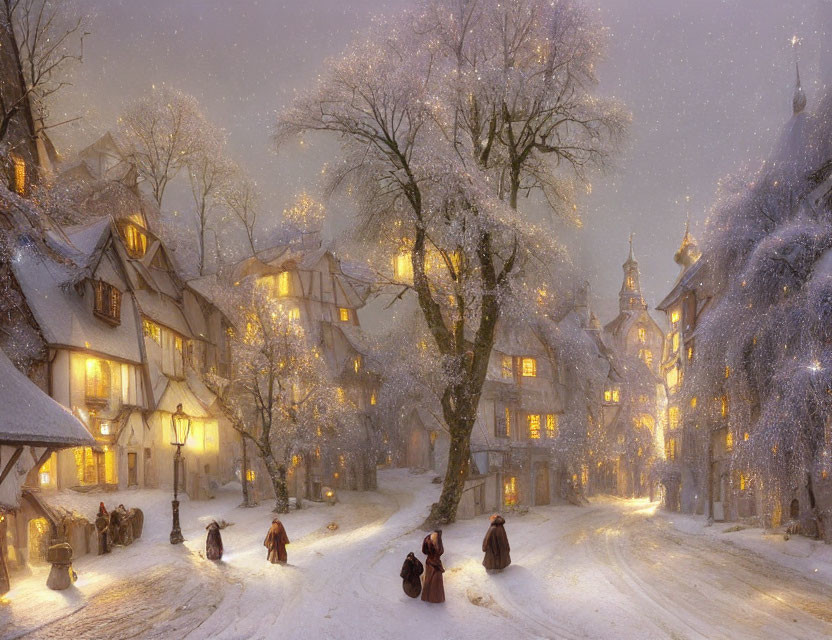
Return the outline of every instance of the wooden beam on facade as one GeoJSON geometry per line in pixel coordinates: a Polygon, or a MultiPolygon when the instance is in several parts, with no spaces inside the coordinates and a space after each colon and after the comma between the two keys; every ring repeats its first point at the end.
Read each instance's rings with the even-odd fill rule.
{"type": "Polygon", "coordinates": [[[17,461],[24,450],[24,446],[19,446],[12,455],[0,474],[0,486],[10,472],[12,468],[17,461]]]}

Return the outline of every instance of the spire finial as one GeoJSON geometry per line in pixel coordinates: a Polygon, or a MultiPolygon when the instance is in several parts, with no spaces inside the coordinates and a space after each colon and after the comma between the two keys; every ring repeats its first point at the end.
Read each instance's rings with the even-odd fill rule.
{"type": "Polygon", "coordinates": [[[631,232],[629,238],[629,260],[631,261],[635,261],[634,254],[633,242],[634,238],[634,232],[631,232]]]}
{"type": "Polygon", "coordinates": [[[805,109],[807,102],[806,96],[801,86],[799,71],[798,54],[798,50],[801,40],[796,35],[792,37],[791,42],[794,52],[796,76],[796,81],[793,99],[793,114],[796,115],[800,113],[805,109]]]}

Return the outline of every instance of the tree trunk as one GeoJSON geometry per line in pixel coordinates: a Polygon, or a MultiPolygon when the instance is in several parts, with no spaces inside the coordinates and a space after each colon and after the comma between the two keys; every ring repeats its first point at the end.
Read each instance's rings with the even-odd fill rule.
{"type": "Polygon", "coordinates": [[[284,465],[277,463],[271,454],[263,456],[266,467],[273,485],[275,496],[275,513],[289,513],[289,500],[288,491],[286,483],[286,469],[284,465]]]}
{"type": "Polygon", "coordinates": [[[433,504],[426,525],[433,526],[455,522],[457,510],[464,488],[465,482],[468,476],[470,463],[470,438],[476,415],[476,405],[461,414],[446,418],[450,433],[450,439],[448,463],[442,491],[439,501],[433,504]]]}

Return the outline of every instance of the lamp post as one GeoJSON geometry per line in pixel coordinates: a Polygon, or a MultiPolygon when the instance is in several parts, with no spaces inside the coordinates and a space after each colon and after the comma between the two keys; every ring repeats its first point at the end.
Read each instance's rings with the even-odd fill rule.
{"type": "Polygon", "coordinates": [[[181,447],[186,443],[190,428],[190,417],[184,413],[181,403],[177,405],[177,411],[171,415],[172,439],[171,444],[176,447],[176,452],[174,458],[174,498],[172,502],[172,510],[173,522],[170,537],[171,544],[178,544],[184,541],[180,528],[179,517],[178,485],[181,456],[181,447]]]}

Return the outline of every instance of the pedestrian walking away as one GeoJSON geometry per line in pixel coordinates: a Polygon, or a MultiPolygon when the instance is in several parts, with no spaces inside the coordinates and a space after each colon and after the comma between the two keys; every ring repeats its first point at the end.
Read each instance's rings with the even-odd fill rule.
{"type": "Polygon", "coordinates": [[[287,558],[286,545],[290,543],[284,527],[282,523],[279,519],[275,518],[272,523],[264,542],[264,545],[267,549],[267,559],[273,564],[287,564],[287,558]]]}
{"type": "Polygon", "coordinates": [[[417,598],[420,594],[422,589],[421,580],[421,576],[424,572],[424,568],[420,560],[411,551],[407,556],[402,566],[400,576],[403,580],[403,590],[410,598],[417,598]]]}
{"type": "Polygon", "coordinates": [[[511,564],[510,554],[510,548],[506,532],[504,527],[505,521],[503,517],[498,514],[495,514],[490,517],[490,525],[482,544],[482,550],[486,554],[482,563],[487,571],[501,571],[511,564]]]}
{"type": "Polygon", "coordinates": [[[206,528],[208,531],[206,542],[206,557],[210,560],[218,561],[222,559],[223,551],[223,545],[219,525],[216,521],[212,521],[206,528]]]}
{"type": "Polygon", "coordinates": [[[422,551],[426,556],[424,578],[421,597],[422,601],[433,603],[441,603],[445,601],[443,578],[444,568],[441,561],[441,556],[444,552],[441,530],[435,530],[423,539],[422,551]]]}

